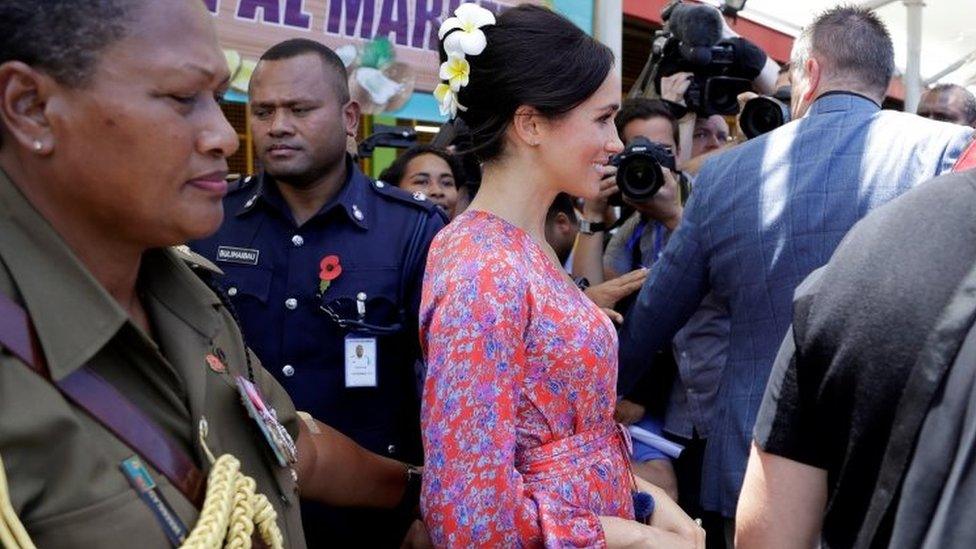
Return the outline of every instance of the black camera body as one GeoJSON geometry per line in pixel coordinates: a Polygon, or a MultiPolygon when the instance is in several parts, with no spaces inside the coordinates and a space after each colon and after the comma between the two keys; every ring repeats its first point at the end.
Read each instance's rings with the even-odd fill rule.
{"type": "Polygon", "coordinates": [[[693,80],[685,95],[686,107],[700,116],[738,114],[737,95],[752,89],[752,83],[760,74],[766,62],[766,55],[761,49],[741,37],[722,39],[723,24],[720,13],[710,6],[684,3],[677,1],[665,8],[662,17],[666,22],[665,28],[657,32],[652,40],[652,53],[639,84],[645,89],[652,83],[659,97],[661,89],[661,78],[681,72],[693,73],[693,80]]]}
{"type": "Polygon", "coordinates": [[[625,197],[634,202],[644,202],[654,196],[665,183],[662,167],[667,168],[673,172],[677,171],[675,158],[670,149],[663,145],[651,141],[644,137],[638,136],[628,143],[624,150],[611,158],[610,163],[618,168],[615,179],[621,194],[611,198],[611,204],[620,205],[618,196],[625,197]]]}
{"type": "Polygon", "coordinates": [[[791,86],[782,86],[771,96],[762,96],[749,100],[743,108],[740,118],[740,126],[744,134],[750,139],[771,131],[791,121],[790,105],[791,101],[791,86]]]}

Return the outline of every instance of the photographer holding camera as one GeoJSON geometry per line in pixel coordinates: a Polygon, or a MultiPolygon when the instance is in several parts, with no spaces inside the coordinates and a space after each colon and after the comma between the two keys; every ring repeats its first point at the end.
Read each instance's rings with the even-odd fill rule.
{"type": "Polygon", "coordinates": [[[590,284],[598,284],[643,266],[643,261],[631,261],[628,257],[608,268],[605,264],[604,252],[605,236],[614,220],[611,205],[626,205],[638,211],[622,224],[617,234],[632,234],[641,214],[652,217],[664,226],[674,228],[680,220],[682,209],[678,181],[673,172],[675,165],[674,156],[678,149],[678,132],[675,119],[660,101],[644,99],[626,100],[615,120],[619,136],[629,147],[611,163],[618,164],[621,158],[632,158],[630,162],[611,171],[603,182],[599,198],[584,201],[580,231],[573,259],[573,274],[587,278],[590,284]],[[623,193],[617,182],[627,175],[633,183],[623,193]],[[664,162],[640,161],[651,154],[664,162]],[[643,140],[635,150],[635,137],[643,140]],[[617,176],[618,168],[628,172],[617,176]]]}
{"type": "MultiPolygon", "coordinates": [[[[603,267],[606,278],[614,278],[635,268],[651,266],[671,233],[680,221],[683,208],[682,203],[688,192],[687,183],[676,170],[676,158],[680,153],[677,122],[662,101],[643,99],[630,99],[625,101],[615,119],[618,134],[627,147],[614,161],[618,168],[614,188],[617,192],[609,197],[610,202],[625,204],[634,210],[611,238],[603,257],[603,267]]],[[[591,219],[604,204],[596,200],[584,202],[584,219],[591,219]]]]}
{"type": "Polygon", "coordinates": [[[780,72],[779,65],[760,48],[733,31],[717,8],[707,5],[686,3],[674,0],[661,12],[666,27],[653,35],[651,53],[629,96],[662,99],[679,123],[681,152],[676,162],[689,177],[695,175],[709,154],[724,148],[730,141],[730,132],[726,117],[737,115],[742,108],[741,97],[750,95],[762,99],[751,108],[762,107],[748,119],[755,120],[754,126],[769,126],[778,112],[771,112],[768,103],[774,107],[783,104],[770,97],[761,97],[756,94],[772,95],[777,89],[777,77],[780,72]]]}
{"type": "MultiPolygon", "coordinates": [[[[713,114],[705,116],[697,116],[695,112],[688,110],[685,97],[689,88],[694,80],[694,74],[689,72],[680,72],[661,78],[661,99],[675,117],[682,115],[677,119],[679,136],[679,146],[678,164],[687,176],[689,167],[695,174],[706,155],[722,149],[730,143],[730,128],[724,116],[720,114],[713,114]]],[[[753,91],[744,93],[756,95],[753,91]]]]}
{"type": "MultiPolygon", "coordinates": [[[[678,123],[662,101],[638,98],[625,101],[615,120],[618,133],[628,147],[611,161],[620,170],[605,181],[605,188],[599,199],[584,201],[582,226],[587,230],[579,235],[573,268],[578,274],[585,265],[589,271],[600,270],[599,260],[602,253],[602,270],[608,280],[639,269],[651,269],[681,218],[684,198],[689,194],[687,180],[675,167],[675,159],[684,147],[678,144],[678,123]],[[609,203],[622,203],[633,209],[610,239],[605,253],[603,231],[609,203]]],[[[662,359],[677,364],[664,375],[648,375],[616,405],[616,420],[668,438],[686,448],[681,457],[672,462],[663,452],[634,439],[633,469],[639,476],[663,488],[693,516],[704,516],[698,504],[704,439],[707,434],[711,405],[725,356],[728,328],[724,310],[705,304],[702,309],[674,339],[673,359],[670,348],[662,354],[662,359]]],[[[619,309],[626,312],[632,299],[619,309]]]]}

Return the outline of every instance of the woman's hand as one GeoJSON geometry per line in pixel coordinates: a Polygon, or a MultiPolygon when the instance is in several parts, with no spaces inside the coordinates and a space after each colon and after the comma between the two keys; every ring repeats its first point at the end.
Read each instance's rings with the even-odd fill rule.
{"type": "Polygon", "coordinates": [[[657,527],[645,525],[638,522],[617,517],[599,516],[608,549],[698,549],[704,545],[697,545],[681,536],[657,527]]]}
{"type": "Polygon", "coordinates": [[[686,542],[692,544],[686,546],[701,549],[705,548],[705,534],[701,526],[690,518],[663,490],[639,477],[635,477],[638,490],[649,493],[654,499],[655,503],[654,511],[651,517],[650,526],[655,527],[675,535],[686,542]]]}

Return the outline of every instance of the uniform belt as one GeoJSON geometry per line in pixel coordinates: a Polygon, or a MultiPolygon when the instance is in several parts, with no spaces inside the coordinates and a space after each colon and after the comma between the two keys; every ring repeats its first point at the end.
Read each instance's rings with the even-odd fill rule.
{"type": "Polygon", "coordinates": [[[38,344],[33,325],[23,308],[18,305],[5,295],[0,292],[0,343],[12,354],[36,370],[35,364],[42,364],[46,370],[42,353],[38,344]]]}
{"type": "Polygon", "coordinates": [[[83,410],[149,463],[198,508],[203,505],[206,477],[187,454],[140,409],[108,382],[85,365],[59,380],[52,380],[32,322],[25,310],[0,292],[0,344],[51,383],[72,403],[83,410]]]}
{"type": "Polygon", "coordinates": [[[606,425],[591,429],[536,447],[524,450],[516,455],[516,468],[527,483],[580,470],[606,459],[609,453],[618,453],[624,464],[628,463],[630,451],[630,442],[629,433],[619,424],[608,422],[606,425]]]}

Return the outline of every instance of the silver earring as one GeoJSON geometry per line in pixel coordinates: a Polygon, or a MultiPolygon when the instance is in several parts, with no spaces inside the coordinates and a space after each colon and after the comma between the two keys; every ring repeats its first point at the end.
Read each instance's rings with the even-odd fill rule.
{"type": "Polygon", "coordinates": [[[35,152],[39,152],[43,149],[43,144],[38,140],[34,140],[33,143],[33,148],[35,152]]]}

